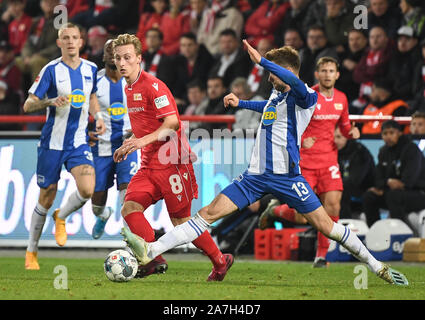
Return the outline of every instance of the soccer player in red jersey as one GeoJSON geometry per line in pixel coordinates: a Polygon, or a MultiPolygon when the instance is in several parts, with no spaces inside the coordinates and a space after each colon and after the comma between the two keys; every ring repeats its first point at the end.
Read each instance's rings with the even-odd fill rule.
{"type": "MultiPolygon", "coordinates": [[[[191,216],[191,200],[198,197],[198,189],[192,163],[192,154],[186,137],[184,133],[175,101],[170,91],[162,81],[142,70],[140,65],[142,60],[142,44],[136,36],[127,34],[118,36],[113,42],[114,57],[116,66],[127,82],[125,89],[129,114],[133,136],[123,142],[122,146],[114,152],[114,161],[118,162],[124,160],[130,153],[140,149],[142,154],[141,167],[131,180],[128,187],[121,213],[132,232],[149,242],[155,241],[154,231],[144,216],[144,211],[152,204],[164,198],[172,222],[174,226],[181,224],[189,220],[191,216]]],[[[213,263],[213,269],[207,280],[212,281],[222,281],[233,262],[233,256],[229,254],[222,255],[207,230],[192,243],[207,255],[213,263]]],[[[147,265],[139,268],[141,277],[154,273],[164,273],[168,266],[162,256],[158,256],[147,265]]]]}
{"type": "MultiPolygon", "coordinates": [[[[318,99],[316,108],[309,124],[302,137],[300,153],[301,160],[300,165],[303,176],[319,196],[326,211],[334,222],[338,222],[343,188],[338,162],[338,151],[334,142],[334,132],[337,125],[345,137],[349,139],[356,139],[360,137],[360,131],[349,120],[347,97],[344,93],[334,88],[335,83],[339,77],[339,63],[332,57],[323,57],[317,62],[315,76],[320,82],[312,88],[318,92],[318,99]]],[[[260,228],[264,228],[267,223],[267,218],[274,215],[296,223],[306,223],[305,219],[285,204],[278,206],[276,200],[272,200],[260,219],[260,228]]],[[[318,238],[316,256],[313,267],[327,267],[326,255],[329,247],[329,239],[318,231],[318,238]]]]}

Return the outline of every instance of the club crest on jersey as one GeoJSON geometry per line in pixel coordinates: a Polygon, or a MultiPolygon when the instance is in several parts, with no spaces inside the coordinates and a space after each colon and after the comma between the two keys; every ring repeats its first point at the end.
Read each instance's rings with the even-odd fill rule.
{"type": "Polygon", "coordinates": [[[274,122],[277,118],[277,110],[275,106],[268,106],[266,110],[263,114],[262,121],[263,125],[267,126],[273,124],[274,122]]]}
{"type": "Polygon", "coordinates": [[[134,94],[133,95],[133,100],[136,101],[142,101],[142,94],[140,93],[136,93],[134,94]]]}
{"type": "Polygon", "coordinates": [[[113,121],[118,121],[122,120],[127,112],[127,108],[120,102],[114,102],[107,110],[109,115],[113,121]]]}
{"type": "Polygon", "coordinates": [[[82,107],[86,100],[86,98],[83,91],[80,89],[74,89],[70,95],[68,95],[69,101],[72,107],[77,108],[77,109],[82,107]]]}
{"type": "Polygon", "coordinates": [[[343,104],[339,103],[335,103],[334,106],[335,110],[343,110],[343,104]]]}

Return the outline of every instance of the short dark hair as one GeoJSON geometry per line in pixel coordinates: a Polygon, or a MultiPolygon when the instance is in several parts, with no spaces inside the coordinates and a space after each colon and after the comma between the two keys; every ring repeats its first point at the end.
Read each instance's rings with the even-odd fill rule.
{"type": "Polygon", "coordinates": [[[417,118],[421,118],[425,119],[425,112],[420,111],[416,111],[416,112],[412,114],[411,118],[413,119],[417,118]]]}
{"type": "Polygon", "coordinates": [[[265,58],[283,67],[291,67],[294,71],[299,72],[301,64],[299,55],[297,51],[293,48],[289,46],[285,46],[280,48],[270,50],[265,54],[265,58]]]}
{"type": "Polygon", "coordinates": [[[386,129],[394,128],[395,129],[399,130],[400,132],[402,131],[402,127],[401,126],[397,121],[393,120],[387,120],[382,124],[381,131],[382,132],[386,129]]]}
{"type": "Polygon", "coordinates": [[[159,28],[154,27],[150,28],[146,31],[146,36],[148,32],[153,31],[158,33],[159,35],[160,40],[162,41],[163,39],[163,35],[162,31],[159,28]]]}
{"type": "Polygon", "coordinates": [[[324,27],[321,26],[316,24],[317,25],[312,25],[308,28],[307,33],[307,34],[312,30],[318,30],[322,32],[322,33],[326,35],[326,31],[325,31],[324,27]]]}
{"type": "Polygon", "coordinates": [[[197,42],[197,38],[195,34],[192,32],[188,32],[183,34],[180,36],[180,39],[185,38],[192,40],[195,42],[197,42]]]}
{"type": "Polygon", "coordinates": [[[224,29],[224,30],[220,32],[219,36],[221,37],[222,36],[231,36],[236,39],[238,39],[238,37],[234,29],[228,28],[224,29]]]}
{"type": "Polygon", "coordinates": [[[200,81],[201,80],[195,79],[191,81],[186,85],[187,90],[193,88],[198,88],[202,91],[205,91],[205,84],[200,81]]]}

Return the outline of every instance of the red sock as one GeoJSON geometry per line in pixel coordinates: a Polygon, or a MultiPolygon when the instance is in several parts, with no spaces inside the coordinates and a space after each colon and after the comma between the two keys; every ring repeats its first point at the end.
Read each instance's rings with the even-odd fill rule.
{"type": "Polygon", "coordinates": [[[151,242],[155,241],[155,233],[153,229],[149,223],[144,216],[145,215],[141,212],[132,212],[124,218],[130,229],[132,233],[133,233],[143,238],[146,242],[151,242]]]}
{"type": "Polygon", "coordinates": [[[291,222],[295,222],[295,210],[291,208],[286,204],[284,204],[279,206],[278,206],[273,209],[273,213],[278,217],[282,218],[291,222]]]}
{"type": "MultiPolygon", "coordinates": [[[[318,232],[317,235],[317,246],[316,257],[320,257],[325,258],[327,254],[330,243],[329,239],[320,232],[318,232]]],[[[338,222],[339,218],[338,216],[330,216],[331,219],[336,223],[338,222]]]]}
{"type": "Polygon", "coordinates": [[[226,262],[224,257],[222,253],[217,246],[208,231],[204,231],[199,237],[192,242],[197,248],[201,250],[209,257],[215,268],[220,268],[224,266],[225,266],[226,262]]]}

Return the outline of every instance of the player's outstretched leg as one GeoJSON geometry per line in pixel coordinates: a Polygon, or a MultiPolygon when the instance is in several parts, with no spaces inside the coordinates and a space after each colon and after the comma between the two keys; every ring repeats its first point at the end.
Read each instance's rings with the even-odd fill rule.
{"type": "Polygon", "coordinates": [[[44,207],[38,202],[34,210],[31,219],[31,223],[29,233],[29,240],[26,252],[25,263],[25,270],[39,270],[40,268],[37,255],[38,249],[38,245],[43,229],[48,211],[48,209],[44,207]]]}
{"type": "Polygon", "coordinates": [[[323,207],[319,207],[317,210],[304,215],[310,224],[329,238],[336,241],[350,252],[355,257],[362,262],[367,264],[370,269],[380,278],[392,284],[399,285],[408,285],[408,282],[405,276],[401,273],[391,268],[387,265],[375,259],[373,256],[353,231],[352,233],[349,228],[340,224],[333,222],[325,211],[323,207]]]}
{"type": "Polygon", "coordinates": [[[233,255],[229,254],[224,254],[225,264],[222,268],[217,268],[214,266],[212,270],[207,279],[207,281],[222,281],[227,273],[229,269],[230,269],[234,262],[234,258],[233,255]]]}
{"type": "Polygon", "coordinates": [[[100,206],[96,206],[92,205],[94,214],[95,212],[96,218],[96,222],[92,230],[92,236],[94,239],[98,239],[103,235],[106,224],[113,212],[113,209],[110,207],[105,208],[100,206]]]}

